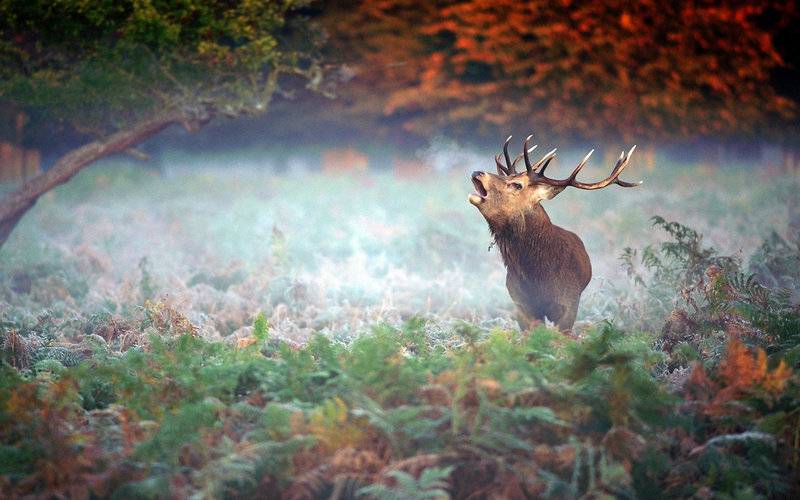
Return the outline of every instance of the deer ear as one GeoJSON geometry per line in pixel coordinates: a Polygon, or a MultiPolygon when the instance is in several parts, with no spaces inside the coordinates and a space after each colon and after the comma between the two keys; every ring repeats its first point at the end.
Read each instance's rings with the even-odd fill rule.
{"type": "Polygon", "coordinates": [[[543,200],[548,200],[553,198],[565,189],[563,186],[553,186],[545,184],[533,184],[531,187],[531,203],[538,203],[543,200]]]}

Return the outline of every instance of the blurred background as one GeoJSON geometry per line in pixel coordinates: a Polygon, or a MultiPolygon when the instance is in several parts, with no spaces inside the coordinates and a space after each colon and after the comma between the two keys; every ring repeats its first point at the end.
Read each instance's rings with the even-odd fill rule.
{"type": "Polygon", "coordinates": [[[300,341],[316,330],[346,336],[377,320],[396,322],[417,314],[443,322],[467,320],[509,327],[513,306],[504,287],[504,269],[482,217],[467,202],[472,170],[494,170],[493,158],[510,133],[515,155],[530,132],[542,153],[558,146],[560,154],[551,170],[565,176],[591,147],[597,150],[583,176],[588,180],[605,177],[622,149],[638,145],[625,179],[646,181],[639,190],[568,191],[545,205],[555,223],[578,233],[587,244],[596,275],[583,299],[579,320],[615,319],[638,326],[636,314],[623,311],[636,292],[619,260],[626,247],[639,248],[665,238],[649,222],[656,214],[693,227],[722,252],[747,262],[773,234],[787,245],[798,239],[799,94],[796,2],[602,2],[430,1],[249,2],[119,3],[65,2],[48,7],[1,1],[0,180],[7,207],[28,181],[65,166],[65,155],[128,130],[168,109],[183,114],[115,155],[97,155],[91,166],[57,189],[40,193],[0,250],[1,306],[18,315],[125,315],[146,301],[168,301],[211,336],[245,336],[255,314],[263,310],[276,334],[300,341]]]}
{"type": "MultiPolygon", "coordinates": [[[[412,160],[433,160],[421,154],[426,148],[465,147],[495,150],[510,132],[522,137],[532,130],[545,143],[610,149],[610,155],[628,144],[638,143],[645,167],[654,168],[656,150],[678,160],[701,161],[715,167],[742,160],[760,166],[793,166],[797,145],[798,57],[793,45],[798,13],[795,2],[689,2],[676,7],[668,2],[515,2],[451,1],[422,2],[398,1],[303,2],[286,15],[302,25],[293,36],[317,33],[314,50],[325,82],[313,91],[291,83],[276,93],[264,115],[234,120],[217,119],[194,135],[169,130],[142,148],[152,155],[151,166],[167,166],[170,153],[253,153],[273,151],[273,168],[288,168],[294,162],[335,170],[340,163],[412,174],[412,160]]],[[[51,103],[40,98],[37,106],[15,106],[13,91],[0,108],[2,148],[22,148],[28,157],[22,170],[48,167],[62,154],[92,138],[101,128],[95,123],[70,128],[48,108],[51,103]]],[[[4,158],[3,178],[17,177],[19,168],[4,158]]],[[[178,13],[162,7],[163,23],[174,22],[178,13]]],[[[455,162],[443,157],[433,163],[442,170],[453,166],[455,162]]],[[[75,97],[88,109],[94,98],[86,93],[75,97]]],[[[87,19],[73,19],[83,29],[98,29],[87,19]]]]}

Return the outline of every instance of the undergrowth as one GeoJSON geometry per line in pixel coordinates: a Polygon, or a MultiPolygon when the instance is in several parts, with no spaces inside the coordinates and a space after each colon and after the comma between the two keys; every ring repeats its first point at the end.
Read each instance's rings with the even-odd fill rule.
{"type": "MultiPolygon", "coordinates": [[[[273,333],[266,315],[256,314],[246,334],[224,339],[209,337],[173,303],[157,298],[154,274],[147,259],[140,262],[135,305],[72,316],[58,308],[32,313],[21,306],[0,314],[0,496],[81,498],[677,498],[796,498],[800,493],[800,314],[796,299],[798,247],[772,234],[747,264],[705,245],[699,232],[681,224],[654,217],[653,224],[667,236],[667,241],[625,251],[621,260],[631,280],[628,293],[619,297],[618,318],[598,323],[573,339],[544,326],[529,332],[457,322],[444,326],[416,316],[399,324],[379,323],[358,337],[317,332],[304,345],[285,341],[273,333]]],[[[80,273],[37,270],[20,277],[4,276],[3,293],[30,290],[29,279],[51,282],[64,301],[88,294],[80,273]]],[[[200,276],[198,286],[229,288],[241,279],[200,276]]],[[[291,283],[277,300],[291,301],[303,288],[291,283]]]]}
{"type": "Polygon", "coordinates": [[[301,349],[270,341],[264,334],[244,347],[205,340],[189,332],[152,332],[145,347],[113,352],[101,346],[74,368],[53,363],[22,372],[5,363],[0,384],[3,496],[45,495],[119,497],[256,497],[327,498],[336,490],[345,498],[412,498],[465,497],[477,491],[506,498],[599,496],[638,497],[682,497],[697,494],[785,496],[796,492],[798,415],[800,384],[785,361],[771,362],[763,350],[753,351],[732,339],[719,363],[696,364],[680,389],[671,390],[656,374],[670,354],[653,348],[649,335],[624,333],[607,322],[577,342],[544,327],[522,335],[502,330],[478,331],[468,325],[451,333],[461,340],[460,347],[447,349],[427,341],[423,321],[413,320],[399,330],[384,325],[346,345],[319,335],[301,349]]]}

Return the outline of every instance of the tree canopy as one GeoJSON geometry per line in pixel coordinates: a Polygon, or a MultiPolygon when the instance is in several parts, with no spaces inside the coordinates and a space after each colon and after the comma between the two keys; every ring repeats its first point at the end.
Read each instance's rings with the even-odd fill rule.
{"type": "Polygon", "coordinates": [[[774,29],[793,8],[791,2],[696,1],[672,3],[650,0],[636,3],[565,0],[558,2],[531,2],[471,0],[428,2],[419,9],[406,0],[358,2],[328,17],[332,45],[341,47],[357,77],[344,92],[355,109],[366,109],[385,120],[399,122],[406,130],[427,136],[445,131],[457,134],[492,133],[515,128],[545,130],[549,136],[630,140],[634,138],[669,139],[708,135],[748,134],[796,114],[797,104],[776,92],[771,73],[785,63],[774,42],[774,29]],[[365,101],[358,98],[376,88],[381,90],[365,101]]]}
{"type": "Polygon", "coordinates": [[[264,111],[278,86],[278,75],[289,73],[301,74],[313,80],[318,67],[313,59],[313,37],[297,32],[305,27],[296,21],[298,11],[307,4],[307,0],[250,0],[215,2],[202,0],[166,1],[81,1],[33,2],[18,0],[0,0],[0,99],[42,112],[48,117],[64,121],[83,131],[97,135],[126,128],[140,120],[165,112],[179,112],[190,118],[206,119],[213,114],[236,116],[264,111]]]}

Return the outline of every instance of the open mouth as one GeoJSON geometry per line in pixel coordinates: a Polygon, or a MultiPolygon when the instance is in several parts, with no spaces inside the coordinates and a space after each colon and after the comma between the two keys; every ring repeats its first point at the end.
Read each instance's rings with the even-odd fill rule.
{"type": "Polygon", "coordinates": [[[488,193],[481,180],[480,179],[480,174],[474,173],[471,178],[473,184],[475,188],[477,194],[470,194],[469,200],[473,205],[477,205],[483,202],[486,198],[488,193]]]}

